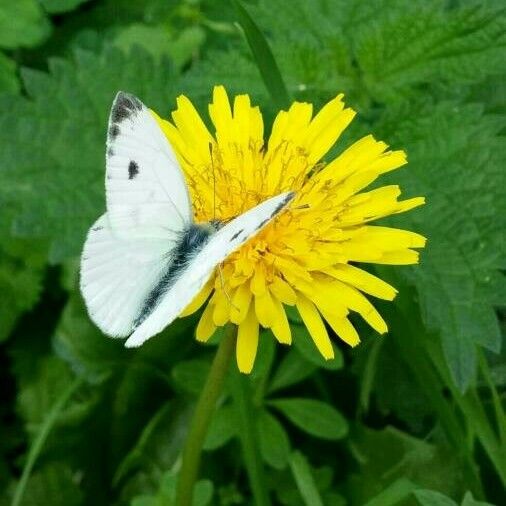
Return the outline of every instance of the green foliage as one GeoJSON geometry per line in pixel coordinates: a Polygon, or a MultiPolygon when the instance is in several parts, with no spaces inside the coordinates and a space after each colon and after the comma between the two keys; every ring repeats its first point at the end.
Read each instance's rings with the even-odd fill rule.
{"type": "Polygon", "coordinates": [[[1,0],[0,5],[0,48],[13,49],[19,47],[31,47],[41,43],[47,38],[51,30],[51,26],[44,14],[43,10],[37,0],[21,0],[13,2],[6,0],[1,0]]]}
{"type": "Polygon", "coordinates": [[[359,115],[328,158],[367,132],[408,153],[409,165],[380,181],[400,185],[407,195],[425,195],[427,206],[386,222],[423,233],[429,239],[418,267],[380,267],[376,272],[400,290],[396,302],[378,305],[391,331],[379,339],[360,327],[362,344],[351,351],[334,337],[334,360],[323,360],[295,310],[288,311],[294,342],[291,348],[276,346],[271,332],[262,331],[256,366],[248,380],[230,372],[207,435],[194,505],[227,506],[258,503],[258,486],[273,504],[340,506],[483,506],[502,503],[501,491],[506,484],[504,412],[505,362],[500,350],[505,328],[505,180],[506,50],[504,6],[495,1],[397,0],[264,0],[245,2],[198,0],[0,0],[0,383],[0,504],[40,505],[155,506],[174,504],[181,452],[196,399],[206,379],[220,333],[206,346],[195,343],[193,334],[198,315],[179,320],[138,350],[126,350],[119,340],[106,339],[89,320],[78,290],[78,259],[88,226],[104,211],[103,177],[105,128],[111,100],[120,88],[136,94],[166,118],[180,93],[186,93],[204,114],[214,84],[225,84],[230,93],[248,92],[265,113],[267,133],[275,111],[288,97],[321,105],[341,91],[359,115]]]}

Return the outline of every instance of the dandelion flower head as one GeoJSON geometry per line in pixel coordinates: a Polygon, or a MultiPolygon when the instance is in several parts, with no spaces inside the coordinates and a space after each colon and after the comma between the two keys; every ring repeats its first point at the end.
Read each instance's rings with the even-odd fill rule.
{"type": "Polygon", "coordinates": [[[238,326],[236,352],[238,367],[242,372],[249,373],[254,364],[261,327],[270,329],[279,343],[290,344],[292,339],[286,308],[294,305],[320,353],[327,359],[333,358],[334,353],[327,326],[345,343],[354,347],[361,339],[348,317],[355,311],[379,334],[387,332],[387,325],[367,296],[391,301],[398,293],[391,285],[362,269],[356,264],[413,264],[419,262],[417,249],[424,246],[425,238],[414,232],[372,224],[375,220],[412,209],[424,203],[422,196],[400,201],[400,187],[393,185],[367,190],[368,186],[381,175],[406,165],[405,152],[389,150],[386,144],[369,135],[355,142],[335,158],[324,163],[323,159],[353,118],[356,112],[344,106],[343,95],[338,95],[315,114],[311,103],[295,102],[288,110],[277,113],[268,141],[264,141],[264,123],[259,107],[252,105],[248,95],[237,95],[231,103],[223,86],[215,86],[209,113],[215,132],[209,130],[188,98],[180,95],[171,122],[155,116],[175,151],[189,186],[196,222],[213,220],[228,221],[272,196],[289,190],[297,193],[288,208],[226,260],[183,314],[193,313],[206,304],[195,333],[198,341],[207,341],[218,327],[230,322],[238,326]]]}

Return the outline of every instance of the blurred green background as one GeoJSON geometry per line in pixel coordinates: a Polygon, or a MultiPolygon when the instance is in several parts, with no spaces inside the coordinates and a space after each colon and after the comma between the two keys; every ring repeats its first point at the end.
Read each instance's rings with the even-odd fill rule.
{"type": "MultiPolygon", "coordinates": [[[[505,504],[506,464],[506,428],[503,405],[506,382],[506,358],[500,350],[505,327],[505,200],[506,20],[504,1],[412,0],[261,0],[240,3],[268,41],[291,99],[311,101],[318,107],[341,91],[359,115],[337,146],[336,151],[367,132],[408,153],[409,167],[391,176],[409,196],[426,195],[427,206],[389,222],[421,232],[430,239],[419,266],[382,268],[375,271],[401,290],[395,304],[376,304],[390,325],[390,333],[381,338],[360,327],[363,343],[353,350],[336,341],[336,359],[321,361],[296,315],[291,315],[295,346],[281,350],[270,336],[262,335],[259,356],[249,384],[261,458],[272,504],[317,506],[462,505],[505,504]]],[[[55,506],[100,505],[171,506],[181,450],[193,406],[210,365],[215,348],[194,343],[194,316],[181,320],[135,352],[103,336],[89,321],[77,289],[78,259],[87,228],[104,210],[103,177],[106,121],[113,96],[120,89],[133,93],[166,118],[179,94],[186,93],[204,114],[214,84],[224,84],[231,93],[249,93],[271,121],[277,107],[258,69],[270,71],[265,59],[254,59],[262,39],[248,31],[247,15],[230,0],[0,0],[0,505],[55,506]]],[[[195,505],[257,504],[248,482],[241,445],[240,417],[229,395],[235,379],[232,373],[209,433],[195,505]]]]}

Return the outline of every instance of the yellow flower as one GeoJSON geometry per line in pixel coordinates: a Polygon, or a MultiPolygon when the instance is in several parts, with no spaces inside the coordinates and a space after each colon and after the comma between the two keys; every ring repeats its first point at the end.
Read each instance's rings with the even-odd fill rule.
{"type": "Polygon", "coordinates": [[[196,221],[229,220],[270,197],[289,190],[295,191],[296,195],[289,208],[227,259],[220,275],[218,271],[185,311],[185,315],[196,311],[207,301],[196,331],[198,341],[206,341],[218,327],[230,322],[238,325],[237,362],[240,370],[246,374],[252,370],[258,345],[260,326],[270,329],[280,343],[291,344],[292,336],[284,306],[295,306],[321,354],[327,359],[333,358],[333,350],[324,320],[348,345],[355,346],[361,340],[347,317],[354,310],[377,332],[385,333],[388,326],[364,294],[391,301],[397,293],[392,286],[355,265],[360,262],[383,264],[412,264],[418,262],[418,253],[413,249],[424,247],[425,238],[413,232],[370,224],[376,219],[409,210],[424,203],[423,197],[399,201],[400,189],[396,184],[366,191],[365,188],[382,174],[407,164],[404,151],[389,151],[387,145],[369,135],[360,139],[331,161],[324,163],[322,159],[352,120],[356,112],[344,106],[342,94],[327,103],[314,117],[312,104],[295,102],[288,111],[281,111],[275,119],[268,142],[264,143],[264,124],[259,108],[252,106],[248,95],[235,96],[232,108],[224,87],[216,86],[208,111],[216,133],[210,133],[191,102],[184,96],[180,96],[170,122],[155,116],[175,150],[188,182],[196,221]]]}

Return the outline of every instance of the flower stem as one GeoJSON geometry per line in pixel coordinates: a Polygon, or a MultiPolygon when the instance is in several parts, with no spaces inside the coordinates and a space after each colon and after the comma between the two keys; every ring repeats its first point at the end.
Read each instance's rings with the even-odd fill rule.
{"type": "Polygon", "coordinates": [[[236,329],[235,325],[229,325],[226,329],[213,361],[211,368],[197,403],[193,416],[183,451],[182,466],[179,475],[176,498],[176,506],[191,506],[194,486],[197,479],[203,445],[210,421],[214,412],[217,400],[220,394],[232,358],[236,340],[236,329]]]}
{"type": "Polygon", "coordinates": [[[270,506],[270,501],[265,481],[263,466],[260,458],[259,451],[258,435],[255,421],[257,418],[252,401],[252,394],[249,377],[237,372],[234,377],[232,393],[238,426],[238,432],[240,440],[247,472],[254,499],[255,506],[270,506]]]}

